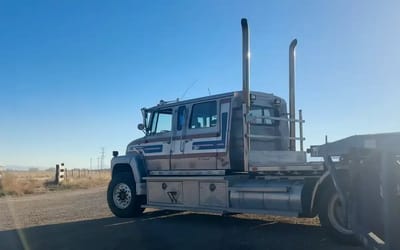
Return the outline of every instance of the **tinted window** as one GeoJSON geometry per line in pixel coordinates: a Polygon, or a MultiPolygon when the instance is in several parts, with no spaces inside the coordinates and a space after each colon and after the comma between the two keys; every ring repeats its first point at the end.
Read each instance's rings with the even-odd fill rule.
{"type": "Polygon", "coordinates": [[[217,122],[217,105],[216,101],[212,101],[210,102],[202,103],[193,105],[192,110],[190,122],[190,128],[203,128],[212,127],[216,126],[217,122]]]}
{"type": "Polygon", "coordinates": [[[185,106],[181,106],[181,108],[180,106],[178,110],[177,123],[177,129],[178,131],[182,129],[184,127],[186,116],[186,110],[185,106]]]}

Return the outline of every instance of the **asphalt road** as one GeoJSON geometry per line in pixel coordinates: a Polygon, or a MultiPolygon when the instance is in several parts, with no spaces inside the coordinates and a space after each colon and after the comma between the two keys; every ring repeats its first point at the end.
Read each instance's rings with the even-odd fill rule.
{"type": "Polygon", "coordinates": [[[229,217],[224,217],[217,215],[166,211],[146,210],[144,217],[133,219],[122,219],[113,217],[107,206],[105,196],[105,187],[87,190],[58,192],[14,198],[0,198],[0,250],[25,249],[29,250],[42,249],[156,249],[164,250],[169,249],[191,249],[195,250],[232,249],[296,250],[294,249],[309,250],[315,249],[328,250],[338,249],[345,250],[361,250],[361,248],[341,245],[330,240],[315,220],[285,219],[287,218],[247,215],[237,215],[229,217]]]}

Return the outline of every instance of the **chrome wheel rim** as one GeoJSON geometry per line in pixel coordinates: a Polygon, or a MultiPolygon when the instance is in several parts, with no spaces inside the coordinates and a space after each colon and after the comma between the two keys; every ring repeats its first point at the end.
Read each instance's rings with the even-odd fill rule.
{"type": "Polygon", "coordinates": [[[336,193],[329,202],[328,207],[328,217],[330,222],[334,228],[338,231],[343,234],[347,234],[348,235],[353,234],[353,231],[346,224],[346,212],[344,206],[343,206],[338,194],[336,193]]]}
{"type": "Polygon", "coordinates": [[[123,183],[119,183],[114,187],[113,194],[113,200],[115,205],[120,209],[124,209],[128,207],[130,205],[132,197],[132,193],[130,188],[127,184],[123,183]]]}

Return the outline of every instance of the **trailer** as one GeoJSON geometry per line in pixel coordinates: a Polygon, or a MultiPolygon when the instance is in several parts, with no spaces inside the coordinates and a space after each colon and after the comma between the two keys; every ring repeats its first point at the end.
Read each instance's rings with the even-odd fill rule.
{"type": "MultiPolygon", "coordinates": [[[[330,235],[344,242],[355,242],[357,235],[349,222],[348,195],[347,191],[352,180],[351,163],[340,160],[333,163],[332,156],[338,156],[329,145],[312,146],[308,151],[314,156],[324,157],[324,161],[308,162],[304,148],[303,123],[302,111],[296,112],[295,101],[295,51],[297,43],[296,38],[291,42],[289,48],[289,106],[283,98],[270,93],[250,91],[249,71],[250,66],[249,33],[247,20],[242,18],[243,66],[243,90],[188,100],[161,101],[153,107],[142,109],[143,122],[137,126],[146,135],[128,144],[125,155],[121,155],[115,150],[111,161],[112,177],[108,188],[107,197],[110,209],[117,217],[131,217],[140,216],[145,208],[210,212],[222,214],[239,213],[250,213],[312,218],[318,215],[322,225],[330,235]]],[[[350,147],[341,156],[347,155],[354,148],[350,147]]],[[[400,139],[396,136],[394,142],[398,143],[400,139]]]]}
{"type": "Polygon", "coordinates": [[[311,155],[324,158],[334,184],[338,194],[341,198],[344,210],[347,212],[346,223],[352,230],[355,236],[362,244],[370,249],[378,250],[400,249],[400,238],[397,236],[400,231],[400,133],[386,133],[382,134],[356,135],[334,142],[316,146],[311,146],[310,151],[311,155]],[[338,175],[339,169],[343,169],[344,166],[346,169],[347,181],[343,182],[338,175]]]}

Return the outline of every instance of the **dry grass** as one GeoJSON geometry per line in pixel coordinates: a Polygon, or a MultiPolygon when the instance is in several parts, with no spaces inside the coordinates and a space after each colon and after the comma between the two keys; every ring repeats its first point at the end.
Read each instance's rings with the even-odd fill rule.
{"type": "Polygon", "coordinates": [[[0,180],[0,197],[6,195],[12,195],[17,196],[36,193],[43,193],[49,191],[53,191],[71,189],[83,189],[107,185],[111,177],[109,171],[91,172],[86,172],[87,174],[80,176],[70,176],[63,182],[60,185],[54,184],[55,172],[49,171],[9,171],[3,172],[3,176],[0,180]]]}
{"type": "Polygon", "coordinates": [[[6,172],[5,172],[0,182],[0,196],[7,195],[16,195],[31,194],[35,192],[36,192],[42,188],[42,186],[39,180],[34,178],[33,176],[29,176],[19,177],[16,173],[6,172]]]}
{"type": "Polygon", "coordinates": [[[109,171],[103,171],[99,172],[96,172],[86,176],[80,177],[68,177],[66,181],[62,182],[59,188],[64,189],[85,189],[93,187],[103,186],[107,185],[111,178],[111,175],[109,171]]]}

